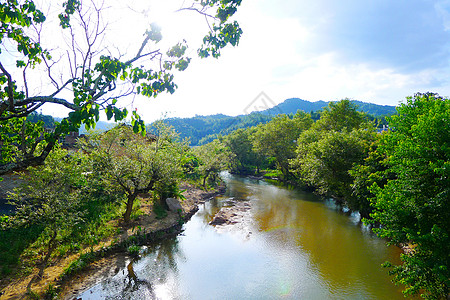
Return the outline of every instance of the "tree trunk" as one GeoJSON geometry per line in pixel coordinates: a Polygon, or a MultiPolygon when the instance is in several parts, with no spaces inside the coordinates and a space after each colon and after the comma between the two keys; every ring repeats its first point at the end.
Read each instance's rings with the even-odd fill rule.
{"type": "Polygon", "coordinates": [[[204,177],[203,180],[203,186],[205,190],[206,191],[207,191],[206,182],[207,179],[210,173],[210,171],[208,171],[204,177]]]}
{"type": "Polygon", "coordinates": [[[45,269],[47,265],[51,255],[55,249],[56,247],[56,241],[57,233],[56,229],[53,233],[49,242],[48,249],[46,256],[44,257],[43,262],[38,275],[40,277],[42,277],[44,270],[45,269]]]}
{"type": "Polygon", "coordinates": [[[39,268],[39,273],[31,279],[27,286],[27,290],[30,290],[32,285],[35,281],[39,281],[42,277],[44,273],[44,271],[53,252],[56,248],[56,243],[57,231],[55,230],[52,234],[48,246],[48,250],[46,255],[43,260],[41,265],[39,268]]]}
{"type": "Polygon", "coordinates": [[[207,191],[206,184],[206,180],[208,176],[207,174],[203,179],[203,186],[205,190],[206,191],[207,191]]]}
{"type": "Polygon", "coordinates": [[[55,145],[57,140],[57,136],[54,141],[49,141],[47,145],[39,156],[35,156],[24,158],[24,159],[17,162],[12,162],[2,165],[0,165],[0,175],[3,175],[9,173],[13,171],[18,171],[26,168],[30,166],[35,166],[43,164],[46,158],[49,154],[55,145]]]}
{"type": "Polygon", "coordinates": [[[134,202],[137,196],[137,193],[134,193],[129,195],[128,194],[126,206],[126,210],[123,216],[124,220],[125,223],[129,223],[130,221],[131,214],[134,202]]]}

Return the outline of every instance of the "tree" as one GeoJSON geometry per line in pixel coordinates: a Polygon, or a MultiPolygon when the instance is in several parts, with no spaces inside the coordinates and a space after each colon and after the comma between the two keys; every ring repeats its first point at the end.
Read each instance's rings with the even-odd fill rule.
{"type": "MultiPolygon", "coordinates": [[[[144,31],[141,43],[136,45],[133,53],[123,53],[123,49],[117,49],[106,42],[114,39],[114,32],[111,36],[107,25],[108,8],[104,7],[105,2],[97,1],[67,0],[62,3],[64,10],[57,17],[50,14],[46,16],[33,0],[7,0],[0,3],[0,38],[2,55],[15,62],[14,66],[7,64],[3,58],[0,64],[0,113],[1,141],[17,145],[25,134],[17,128],[28,127],[26,117],[44,105],[51,104],[57,105],[69,111],[69,115],[57,123],[53,131],[44,133],[42,124],[33,128],[32,140],[26,147],[29,151],[19,155],[10,151],[2,152],[2,160],[0,166],[0,174],[42,163],[57,142],[59,136],[75,131],[84,123],[87,129],[94,127],[100,116],[101,111],[105,112],[108,120],[113,118],[116,122],[123,119],[129,114],[126,105],[120,100],[127,96],[138,95],[149,97],[155,97],[163,92],[173,93],[177,87],[174,81],[174,72],[186,70],[191,59],[186,56],[187,43],[180,42],[165,50],[158,46],[162,38],[161,29],[154,23],[144,31]],[[59,21],[59,28],[68,43],[62,42],[52,49],[49,43],[54,37],[55,29],[50,25],[55,23],[55,19],[59,21]],[[19,136],[12,143],[11,136],[19,136]]],[[[237,45],[242,32],[237,22],[231,19],[242,0],[209,0],[201,1],[184,2],[179,12],[196,12],[207,20],[207,33],[197,54],[201,57],[220,57],[221,49],[229,45],[237,45]]],[[[134,132],[145,131],[144,122],[134,110],[131,116],[134,132]]],[[[134,42],[121,41],[121,45],[134,45],[134,42]]]]}
{"type": "MultiPolygon", "coordinates": [[[[42,277],[43,273],[53,253],[57,246],[62,233],[73,230],[78,223],[82,222],[83,212],[80,208],[83,200],[82,194],[86,186],[86,179],[83,174],[84,168],[84,158],[78,153],[69,153],[64,150],[58,149],[49,156],[44,166],[34,167],[28,168],[27,173],[22,175],[26,178],[23,185],[10,195],[10,201],[15,207],[15,212],[10,223],[11,226],[43,226],[43,231],[41,236],[46,246],[46,250],[39,271],[38,278],[42,277]]],[[[30,287],[35,278],[33,278],[28,287],[30,287]]]]}
{"type": "Polygon", "coordinates": [[[239,174],[248,174],[255,170],[255,166],[258,173],[261,160],[258,156],[258,154],[254,151],[252,141],[252,136],[257,129],[254,127],[248,129],[238,129],[234,131],[225,137],[223,142],[230,151],[234,154],[233,159],[230,164],[231,172],[239,174]]]}
{"type": "Polygon", "coordinates": [[[199,171],[203,178],[203,186],[206,191],[207,189],[207,179],[211,177],[213,182],[215,182],[217,178],[218,173],[224,170],[228,167],[229,163],[232,158],[232,153],[225,147],[223,143],[216,139],[209,143],[198,147],[194,148],[194,154],[198,157],[200,165],[199,167],[199,171]]]}
{"type": "Polygon", "coordinates": [[[135,134],[129,126],[121,125],[90,139],[83,147],[89,153],[93,162],[93,177],[98,178],[102,182],[101,186],[117,191],[126,197],[125,206],[124,221],[129,223],[135,200],[139,194],[153,191],[159,193],[161,204],[164,208],[165,197],[170,197],[177,192],[177,181],[182,172],[181,163],[184,147],[175,140],[172,134],[163,129],[156,138],[135,134]]]}
{"type": "Polygon", "coordinates": [[[374,201],[375,195],[371,190],[371,187],[375,184],[378,186],[382,187],[386,184],[388,180],[394,179],[395,177],[388,169],[385,164],[386,157],[378,151],[378,148],[381,136],[377,135],[375,141],[370,145],[368,155],[359,163],[354,165],[352,169],[348,170],[353,180],[351,184],[351,194],[346,196],[346,203],[351,210],[355,211],[359,211],[362,218],[369,219],[373,210],[372,201],[374,201]]]}
{"type": "Polygon", "coordinates": [[[312,130],[300,137],[296,159],[291,160],[291,165],[301,179],[309,185],[315,187],[320,194],[327,194],[333,196],[336,200],[343,201],[351,195],[351,185],[353,179],[348,172],[353,166],[362,162],[367,155],[370,145],[373,141],[375,136],[374,132],[360,129],[349,132],[329,131],[320,134],[316,131],[312,130]],[[310,143],[304,141],[308,139],[309,135],[313,135],[318,138],[310,143]]]}
{"type": "Polygon", "coordinates": [[[422,293],[423,297],[431,299],[447,298],[449,294],[450,280],[450,200],[450,101],[432,93],[420,94],[407,98],[407,103],[400,105],[397,109],[398,114],[390,117],[389,124],[392,131],[382,137],[379,149],[385,156],[388,170],[396,176],[383,186],[374,187],[372,191],[376,194],[376,199],[373,203],[374,209],[372,218],[383,225],[375,231],[382,237],[388,238],[392,244],[409,245],[413,249],[401,256],[403,264],[394,266],[391,273],[395,275],[395,280],[406,285],[405,294],[413,294],[422,293]]]}
{"type": "Polygon", "coordinates": [[[331,102],[321,113],[320,119],[313,124],[310,129],[303,132],[298,139],[295,159],[290,159],[290,167],[300,180],[300,182],[316,189],[318,193],[331,196],[340,202],[345,202],[353,209],[361,207],[355,199],[351,186],[353,178],[349,172],[356,165],[362,164],[368,153],[370,145],[374,142],[376,136],[373,124],[368,121],[365,114],[357,111],[357,107],[348,100],[344,99],[338,102],[331,102]]]}
{"type": "Polygon", "coordinates": [[[367,114],[357,111],[357,105],[352,103],[349,99],[344,99],[337,102],[330,102],[328,106],[324,108],[320,114],[320,118],[314,125],[314,129],[321,131],[342,131],[346,128],[349,132],[354,129],[358,129],[362,127],[367,126],[367,114]]]}
{"type": "Polygon", "coordinates": [[[255,151],[262,157],[274,157],[276,161],[278,169],[283,173],[284,179],[288,179],[290,175],[289,166],[289,160],[295,157],[296,142],[301,133],[309,128],[313,122],[309,114],[299,111],[295,116],[291,117],[284,114],[274,117],[270,122],[258,126],[256,131],[253,136],[253,143],[255,151]]]}

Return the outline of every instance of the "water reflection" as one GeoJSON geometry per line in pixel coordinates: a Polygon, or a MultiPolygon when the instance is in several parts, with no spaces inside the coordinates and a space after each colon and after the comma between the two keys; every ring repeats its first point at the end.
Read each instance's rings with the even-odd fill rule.
{"type": "Polygon", "coordinates": [[[226,174],[228,190],[226,194],[202,205],[199,211],[185,226],[184,234],[149,248],[142,259],[130,263],[120,272],[79,296],[83,299],[315,299],[404,299],[380,265],[383,261],[396,259],[399,253],[398,248],[385,246],[384,242],[355,225],[358,216],[339,213],[338,209],[311,194],[282,188],[262,181],[238,178],[226,174]],[[221,232],[208,224],[219,210],[230,201],[248,200],[253,206],[249,212],[251,220],[241,232],[221,232]],[[253,233],[246,236],[246,231],[253,233]]]}
{"type": "MultiPolygon", "coordinates": [[[[290,196],[288,190],[278,194],[276,201],[272,195],[264,192],[257,197],[260,201],[256,203],[257,208],[254,213],[254,218],[257,222],[260,230],[269,234],[267,239],[273,247],[278,249],[293,248],[298,248],[308,254],[308,258],[312,269],[316,270],[327,284],[329,291],[338,295],[344,295],[346,291],[352,290],[346,296],[358,296],[368,299],[380,294],[379,287],[375,284],[357,286],[360,282],[369,281],[376,283],[389,282],[384,270],[380,269],[380,264],[386,258],[394,258],[398,251],[394,248],[387,248],[382,241],[358,229],[354,224],[353,219],[329,209],[324,209],[323,203],[312,201],[287,200],[290,196]]],[[[396,289],[392,286],[388,286],[392,290],[396,289]]]]}

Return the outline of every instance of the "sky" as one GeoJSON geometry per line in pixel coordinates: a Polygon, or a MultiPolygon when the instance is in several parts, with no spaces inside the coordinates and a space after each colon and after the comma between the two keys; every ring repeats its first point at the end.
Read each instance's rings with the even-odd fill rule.
{"type": "Polygon", "coordinates": [[[195,60],[186,71],[178,76],[178,91],[172,95],[161,95],[143,114],[152,118],[167,111],[167,116],[188,116],[221,113],[229,115],[243,114],[248,105],[264,92],[274,105],[280,103],[286,99],[296,97],[311,101],[332,101],[347,98],[384,105],[396,105],[418,92],[436,92],[443,96],[450,96],[450,1],[384,0],[345,0],[341,1],[321,0],[310,1],[288,0],[279,1],[269,0],[244,0],[236,16],[244,32],[238,47],[226,49],[218,60],[195,60]]]}
{"type": "MultiPolygon", "coordinates": [[[[249,105],[258,101],[262,92],[269,101],[264,102],[274,106],[288,98],[299,98],[310,101],[334,101],[346,98],[384,105],[397,105],[417,92],[436,92],[443,96],[450,96],[450,0],[429,1],[425,0],[343,0],[339,1],[325,0],[306,1],[302,0],[244,0],[235,17],[243,31],[239,46],[226,48],[219,59],[196,59],[196,47],[207,28],[202,18],[189,12],[172,13],[177,4],[177,0],[141,0],[139,12],[144,18],[110,15],[118,20],[127,19],[127,26],[111,23],[109,31],[127,42],[127,47],[138,47],[143,31],[150,21],[156,21],[162,26],[163,40],[169,44],[185,38],[190,46],[188,53],[193,59],[188,69],[174,76],[179,89],[173,94],[162,94],[155,98],[135,97],[123,100],[131,109],[136,109],[147,123],[162,117],[188,117],[213,114],[239,115],[248,112],[249,105]]],[[[44,108],[43,113],[64,114],[59,107],[44,108]]],[[[109,5],[124,5],[121,0],[109,5]]]]}

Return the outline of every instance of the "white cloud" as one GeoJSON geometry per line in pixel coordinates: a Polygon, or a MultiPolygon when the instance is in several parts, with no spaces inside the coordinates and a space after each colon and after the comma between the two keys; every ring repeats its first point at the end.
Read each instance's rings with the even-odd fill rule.
{"type": "MultiPolygon", "coordinates": [[[[343,3],[327,0],[311,2],[292,0],[285,0],[282,5],[269,0],[252,1],[245,0],[239,10],[236,17],[244,31],[240,44],[237,48],[226,48],[219,60],[194,58],[187,71],[176,74],[175,80],[180,88],[172,95],[161,94],[157,99],[139,97],[125,99],[130,108],[136,107],[146,121],[154,120],[166,112],[171,116],[192,116],[196,114],[222,113],[232,115],[240,114],[262,90],[277,104],[292,96],[309,100],[336,100],[348,97],[363,101],[394,105],[416,92],[434,91],[444,95],[450,95],[449,54],[450,29],[449,0],[435,2],[411,0],[401,0],[394,2],[386,0],[375,1],[347,0],[343,3]]],[[[168,13],[175,7],[167,7],[169,2],[153,1],[141,1],[143,5],[151,4],[142,16],[137,12],[133,18],[117,15],[129,4],[116,0],[107,4],[115,8],[109,17],[117,22],[111,22],[110,29],[115,35],[130,38],[135,42],[124,45],[127,52],[134,53],[139,45],[143,31],[148,24],[159,18],[167,46],[184,37],[190,40],[190,56],[195,57],[198,43],[206,28],[202,18],[184,18],[193,16],[189,13],[168,13]],[[155,5],[160,4],[165,13],[156,13],[155,5]],[[127,26],[121,26],[122,19],[126,19],[127,26]]]]}
{"type": "Polygon", "coordinates": [[[434,6],[438,15],[442,18],[442,21],[444,28],[446,31],[450,31],[450,1],[446,0],[441,0],[443,1],[437,1],[434,6]]]}

